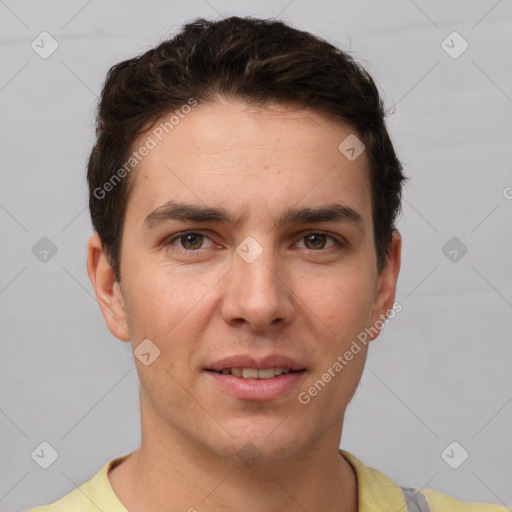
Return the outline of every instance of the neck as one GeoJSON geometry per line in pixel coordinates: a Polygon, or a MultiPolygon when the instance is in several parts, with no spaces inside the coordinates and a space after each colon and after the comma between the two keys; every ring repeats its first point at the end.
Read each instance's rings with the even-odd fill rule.
{"type": "Polygon", "coordinates": [[[338,452],[341,429],[322,437],[321,443],[284,460],[250,464],[235,463],[230,459],[224,459],[191,441],[180,433],[146,421],[144,426],[141,446],[119,465],[110,471],[108,475],[113,489],[120,500],[130,512],[176,512],[180,511],[203,512],[218,510],[229,512],[243,510],[249,512],[274,511],[302,512],[306,510],[342,510],[346,512],[357,512],[357,481],[352,467],[338,452]]]}

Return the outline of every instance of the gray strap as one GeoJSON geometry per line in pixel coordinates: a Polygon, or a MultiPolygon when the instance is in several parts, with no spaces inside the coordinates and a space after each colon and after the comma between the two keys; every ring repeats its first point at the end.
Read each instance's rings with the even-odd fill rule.
{"type": "Polygon", "coordinates": [[[430,512],[430,509],[428,505],[425,497],[418,489],[412,488],[407,488],[401,487],[403,492],[407,507],[407,512],[430,512]]]}

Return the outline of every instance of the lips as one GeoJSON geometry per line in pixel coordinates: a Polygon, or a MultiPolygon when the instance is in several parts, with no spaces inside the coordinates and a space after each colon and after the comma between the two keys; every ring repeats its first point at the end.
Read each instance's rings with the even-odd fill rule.
{"type": "Polygon", "coordinates": [[[233,356],[227,357],[207,365],[206,370],[248,378],[269,378],[264,375],[270,375],[270,372],[262,372],[260,377],[260,370],[269,370],[273,369],[276,375],[292,372],[302,371],[306,369],[304,365],[293,359],[287,356],[274,354],[259,358],[249,355],[233,356]],[[256,370],[257,374],[253,371],[256,370]],[[243,375],[244,371],[246,375],[243,375]]]}
{"type": "Polygon", "coordinates": [[[212,384],[223,392],[240,400],[259,401],[272,401],[292,394],[292,391],[298,389],[306,374],[306,366],[288,356],[272,354],[264,357],[257,357],[250,355],[241,355],[227,357],[207,365],[204,373],[212,384]]]}
{"type": "Polygon", "coordinates": [[[245,368],[236,367],[232,368],[226,368],[217,373],[225,375],[234,375],[235,377],[239,377],[247,379],[268,379],[276,377],[283,374],[287,374],[293,371],[288,368],[276,367],[278,368],[266,368],[262,369],[250,368],[245,368]]]}

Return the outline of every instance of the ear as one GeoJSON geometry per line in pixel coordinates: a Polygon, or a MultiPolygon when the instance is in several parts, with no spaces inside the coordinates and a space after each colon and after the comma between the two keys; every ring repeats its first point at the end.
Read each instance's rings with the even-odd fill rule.
{"type": "Polygon", "coordinates": [[[371,331],[377,331],[375,335],[371,333],[371,340],[375,339],[379,334],[384,322],[388,315],[390,310],[393,310],[397,280],[399,274],[401,259],[401,236],[397,231],[393,231],[390,251],[385,266],[379,275],[374,301],[371,327],[371,331]]]}
{"type": "Polygon", "coordinates": [[[123,341],[130,341],[130,337],[127,323],[125,306],[121,291],[120,285],[115,279],[115,274],[108,261],[100,238],[98,234],[93,234],[90,238],[88,242],[87,271],[92,284],[102,313],[106,323],[111,333],[117,338],[123,341]]]}

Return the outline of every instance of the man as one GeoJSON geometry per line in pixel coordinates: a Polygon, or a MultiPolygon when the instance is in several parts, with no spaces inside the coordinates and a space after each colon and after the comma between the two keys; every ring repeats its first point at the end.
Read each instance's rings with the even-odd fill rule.
{"type": "Polygon", "coordinates": [[[339,447],[345,411],[360,381],[370,341],[376,338],[386,318],[396,313],[395,290],[400,264],[401,238],[394,225],[399,209],[404,176],[385,127],[382,103],[373,81],[349,56],[322,40],[276,21],[234,17],[216,22],[198,19],[186,25],[177,36],[140,56],[118,64],[109,71],[99,107],[96,144],[89,159],[90,210],[95,233],[89,240],[87,269],[107,325],[114,336],[132,344],[140,382],[142,441],[139,449],[107,463],[95,477],[60,500],[36,511],[251,511],[505,511],[504,507],[465,503],[433,490],[404,489],[339,447]]]}

